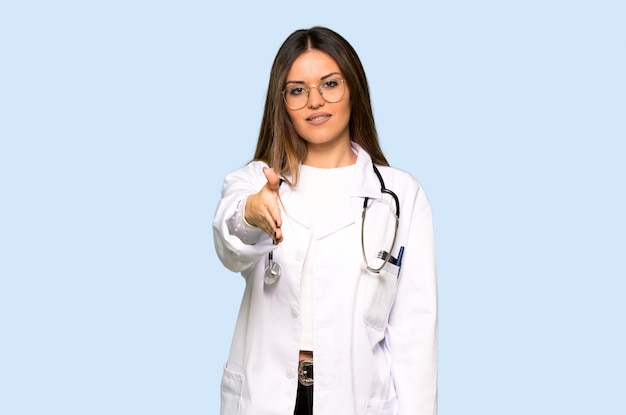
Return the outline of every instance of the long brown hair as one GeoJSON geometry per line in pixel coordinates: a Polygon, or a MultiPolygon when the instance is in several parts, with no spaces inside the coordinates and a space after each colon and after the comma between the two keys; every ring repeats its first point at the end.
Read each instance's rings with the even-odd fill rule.
{"type": "Polygon", "coordinates": [[[279,49],[272,65],[262,121],[254,159],[266,162],[280,175],[287,173],[291,175],[290,186],[296,186],[298,179],[298,166],[306,154],[306,142],[298,136],[290,120],[282,98],[282,92],[285,88],[286,76],[294,61],[304,52],[311,49],[319,50],[327,54],[335,60],[344,76],[350,92],[351,106],[351,116],[349,124],[350,139],[365,149],[376,164],[388,165],[379,143],[371,105],[369,88],[364,70],[356,51],[341,35],[327,28],[319,27],[294,31],[284,42],[279,49]]]}

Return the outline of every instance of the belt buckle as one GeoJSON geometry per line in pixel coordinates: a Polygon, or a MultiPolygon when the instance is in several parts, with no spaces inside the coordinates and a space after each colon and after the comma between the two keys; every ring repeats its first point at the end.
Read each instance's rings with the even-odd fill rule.
{"type": "Polygon", "coordinates": [[[304,359],[299,362],[298,369],[298,376],[300,384],[304,386],[310,386],[314,384],[313,375],[313,359],[304,359]]]}

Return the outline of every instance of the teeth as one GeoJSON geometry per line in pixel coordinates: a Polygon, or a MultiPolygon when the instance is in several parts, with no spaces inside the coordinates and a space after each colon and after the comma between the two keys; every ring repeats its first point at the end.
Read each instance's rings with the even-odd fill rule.
{"type": "Polygon", "coordinates": [[[313,117],[315,118],[310,118],[311,121],[314,121],[319,120],[324,118],[328,118],[327,117],[326,115],[320,115],[322,116],[313,117]]]}

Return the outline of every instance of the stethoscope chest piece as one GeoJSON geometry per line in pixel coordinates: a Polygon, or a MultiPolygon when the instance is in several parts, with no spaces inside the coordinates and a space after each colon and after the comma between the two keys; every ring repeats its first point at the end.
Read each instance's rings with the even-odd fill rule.
{"type": "Polygon", "coordinates": [[[273,252],[269,252],[269,263],[265,270],[264,277],[264,282],[269,285],[274,284],[279,278],[281,274],[281,268],[279,264],[273,261],[273,252]]]}

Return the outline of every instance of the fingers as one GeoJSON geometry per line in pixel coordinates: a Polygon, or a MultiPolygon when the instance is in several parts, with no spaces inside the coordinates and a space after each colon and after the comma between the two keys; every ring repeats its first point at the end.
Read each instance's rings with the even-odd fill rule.
{"type": "Polygon", "coordinates": [[[281,226],[282,226],[282,221],[279,207],[278,206],[278,201],[276,201],[275,206],[268,208],[266,216],[261,227],[272,238],[274,245],[276,245],[281,242],[282,242],[283,238],[281,226]]]}
{"type": "Polygon", "coordinates": [[[277,226],[275,230],[273,240],[275,245],[283,241],[283,237],[282,230],[281,228],[277,226]]]}
{"type": "Polygon", "coordinates": [[[258,193],[250,195],[247,200],[244,213],[246,221],[253,226],[260,228],[272,238],[274,244],[282,243],[283,237],[281,226],[282,226],[282,221],[279,203],[279,197],[278,192],[280,183],[280,179],[273,169],[265,167],[264,172],[267,182],[258,193]]]}

